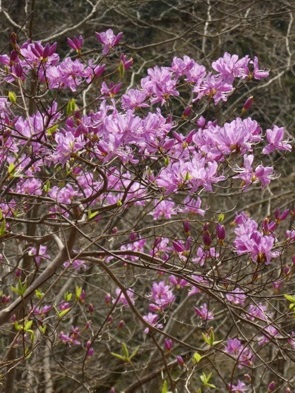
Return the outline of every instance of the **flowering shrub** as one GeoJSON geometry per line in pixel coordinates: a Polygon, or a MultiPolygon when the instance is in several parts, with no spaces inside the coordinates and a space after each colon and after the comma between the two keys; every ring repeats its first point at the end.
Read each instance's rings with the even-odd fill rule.
{"type": "Polygon", "coordinates": [[[268,77],[268,72],[259,66],[258,59],[227,54],[213,62],[210,71],[187,56],[174,58],[170,66],[149,68],[137,86],[127,86],[126,79],[133,60],[116,51],[123,34],[109,30],[96,34],[98,48],[102,44],[102,55],[96,59],[83,54],[83,36],[67,38],[74,55],[60,60],[56,43],[44,45],[40,42],[18,43],[14,35],[11,41],[12,52],[1,55],[1,193],[0,197],[1,273],[2,280],[0,322],[4,330],[5,349],[2,360],[7,367],[7,380],[14,369],[21,370],[29,385],[32,370],[40,360],[42,347],[46,352],[38,378],[48,391],[67,391],[63,381],[71,379],[77,391],[100,391],[137,392],[149,385],[149,391],[216,391],[247,392],[254,386],[265,392],[270,383],[272,389],[290,389],[294,387],[294,371],[291,365],[294,354],[294,334],[288,325],[295,302],[292,292],[293,261],[291,248],[294,240],[292,225],[294,211],[283,203],[272,213],[271,197],[264,202],[269,205],[268,217],[252,214],[251,205],[243,206],[248,191],[272,193],[270,186],[279,180],[272,163],[292,150],[291,141],[283,128],[277,126],[264,130],[256,120],[246,117],[254,100],[251,96],[241,107],[241,116],[217,121],[215,115],[225,110],[227,103],[235,100],[240,90],[247,85],[268,77]],[[279,363],[284,360],[288,366],[285,370],[279,363]]]}

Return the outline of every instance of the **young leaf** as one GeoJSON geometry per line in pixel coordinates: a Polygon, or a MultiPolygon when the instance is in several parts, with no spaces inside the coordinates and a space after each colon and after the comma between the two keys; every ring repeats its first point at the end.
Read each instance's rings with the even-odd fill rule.
{"type": "Polygon", "coordinates": [[[60,319],[64,317],[64,316],[70,312],[71,308],[69,308],[58,312],[58,316],[60,319]]]}
{"type": "Polygon", "coordinates": [[[17,100],[17,97],[15,93],[11,91],[9,91],[8,96],[9,101],[13,104],[15,104],[17,100]]]}
{"type": "Polygon", "coordinates": [[[23,328],[25,332],[29,331],[29,330],[31,327],[33,323],[33,322],[31,319],[30,321],[26,321],[23,328]]]}
{"type": "Polygon", "coordinates": [[[77,104],[76,106],[76,102],[74,98],[70,99],[67,105],[66,112],[67,115],[70,115],[78,109],[77,104]]]}
{"type": "Polygon", "coordinates": [[[44,293],[38,289],[35,291],[35,294],[38,299],[42,299],[44,295],[44,293]]]}
{"type": "Polygon", "coordinates": [[[200,354],[196,352],[196,354],[195,352],[193,356],[193,360],[195,363],[199,363],[202,358],[203,358],[200,354]]]}
{"type": "Polygon", "coordinates": [[[6,230],[6,220],[2,220],[1,224],[0,225],[0,236],[3,236],[5,234],[6,230]]]}
{"type": "Polygon", "coordinates": [[[88,219],[89,220],[90,220],[98,215],[100,213],[97,211],[91,212],[90,208],[87,213],[88,219]]]}
{"type": "Polygon", "coordinates": [[[15,171],[15,167],[14,163],[10,163],[8,167],[8,173],[12,178],[14,175],[15,171]]]}
{"type": "Polygon", "coordinates": [[[127,347],[125,343],[123,341],[122,346],[122,352],[127,359],[129,359],[129,352],[127,347]]]}
{"type": "Polygon", "coordinates": [[[140,347],[141,346],[139,346],[135,348],[131,354],[129,358],[130,360],[134,357],[135,357],[140,347]]]}
{"type": "Polygon", "coordinates": [[[82,287],[78,287],[78,285],[75,289],[75,291],[76,299],[79,300],[82,293],[82,287]]]}
{"type": "Polygon", "coordinates": [[[111,355],[123,361],[124,362],[128,362],[128,358],[127,360],[126,357],[122,355],[115,353],[111,352],[111,355]]]}
{"type": "Polygon", "coordinates": [[[168,384],[166,380],[163,382],[163,383],[161,391],[161,393],[168,393],[168,384]]]}
{"type": "Polygon", "coordinates": [[[292,303],[295,303],[295,297],[293,296],[288,294],[284,294],[284,296],[286,299],[287,300],[292,303]]]}
{"type": "Polygon", "coordinates": [[[72,293],[70,292],[65,292],[64,297],[65,301],[67,301],[67,302],[71,300],[72,298],[72,293]]]}

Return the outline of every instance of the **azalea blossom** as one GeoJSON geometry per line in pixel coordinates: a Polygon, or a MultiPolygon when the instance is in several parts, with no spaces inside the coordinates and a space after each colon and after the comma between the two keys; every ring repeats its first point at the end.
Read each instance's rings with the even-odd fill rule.
{"type": "Polygon", "coordinates": [[[283,127],[274,126],[273,129],[268,129],[266,132],[266,138],[268,142],[268,145],[261,151],[265,154],[269,154],[276,150],[281,151],[290,151],[292,150],[292,146],[288,142],[288,141],[283,140],[285,131],[283,127]]]}
{"type": "Polygon", "coordinates": [[[114,33],[112,29],[108,29],[106,32],[96,33],[95,33],[97,40],[103,44],[103,52],[102,50],[103,55],[107,55],[109,53],[110,49],[112,49],[118,44],[121,39],[123,35],[123,33],[121,32],[116,35],[114,33]]]}

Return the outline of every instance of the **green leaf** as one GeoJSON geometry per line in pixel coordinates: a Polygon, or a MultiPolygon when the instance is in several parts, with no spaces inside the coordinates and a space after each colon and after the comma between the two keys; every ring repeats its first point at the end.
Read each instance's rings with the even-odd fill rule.
{"type": "Polygon", "coordinates": [[[33,323],[33,322],[32,320],[28,320],[30,321],[26,321],[24,324],[24,327],[23,328],[25,332],[28,332],[31,327],[33,323]]]}
{"type": "Polygon", "coordinates": [[[16,321],[14,324],[15,329],[18,331],[22,330],[22,326],[16,321]]]}
{"type": "Polygon", "coordinates": [[[64,297],[65,301],[70,301],[72,298],[72,293],[70,292],[65,292],[64,297]]]}
{"type": "Polygon", "coordinates": [[[0,236],[3,236],[5,234],[6,230],[6,220],[2,220],[0,226],[0,236]]]}
{"type": "Polygon", "coordinates": [[[87,213],[88,219],[89,220],[90,220],[98,215],[100,213],[97,211],[91,212],[90,208],[87,213]]]}
{"type": "Polygon", "coordinates": [[[50,181],[48,180],[44,183],[43,188],[43,189],[46,193],[47,192],[50,190],[50,181]]]}
{"type": "Polygon", "coordinates": [[[58,316],[60,319],[64,317],[64,316],[70,312],[71,308],[66,309],[61,311],[58,311],[58,316]]]}
{"type": "Polygon", "coordinates": [[[11,91],[9,91],[8,96],[9,101],[13,104],[15,104],[17,100],[17,97],[15,93],[11,91]]]}
{"type": "Polygon", "coordinates": [[[168,393],[168,384],[166,380],[163,382],[163,383],[161,391],[161,393],[168,393]]]}
{"type": "Polygon", "coordinates": [[[8,167],[8,173],[12,178],[14,175],[15,171],[15,167],[14,163],[10,163],[8,167]]]}
{"type": "Polygon", "coordinates": [[[38,326],[38,328],[44,335],[47,329],[47,325],[43,325],[45,326],[38,326]]]}
{"type": "Polygon", "coordinates": [[[120,79],[123,79],[125,75],[125,69],[123,61],[121,60],[118,68],[119,74],[120,75],[120,79]]]}
{"type": "Polygon", "coordinates": [[[284,294],[284,296],[286,299],[287,300],[292,303],[295,303],[295,297],[293,296],[288,294],[284,294]]]}
{"type": "Polygon", "coordinates": [[[206,333],[202,333],[203,340],[206,341],[204,342],[211,346],[210,336],[206,333]]]}
{"type": "Polygon", "coordinates": [[[223,213],[220,213],[218,216],[218,222],[222,222],[224,220],[225,216],[223,213]]]}
{"type": "Polygon", "coordinates": [[[76,100],[73,98],[71,99],[70,99],[67,105],[66,112],[67,115],[70,115],[75,112],[78,108],[76,104],[76,100]]]}
{"type": "Polygon", "coordinates": [[[128,362],[128,358],[127,360],[126,357],[122,355],[115,353],[111,352],[111,355],[125,362],[128,362]]]}
{"type": "Polygon", "coordinates": [[[139,346],[135,348],[131,354],[129,358],[130,360],[134,357],[135,357],[140,347],[141,346],[139,346]]]}
{"type": "Polygon", "coordinates": [[[35,294],[38,299],[42,299],[44,295],[43,291],[42,293],[38,288],[35,292],[35,294]]]}
{"type": "Polygon", "coordinates": [[[23,284],[19,278],[17,286],[15,287],[12,286],[10,287],[12,291],[16,293],[17,295],[22,296],[23,296],[27,289],[27,284],[25,281],[23,284]]]}
{"type": "Polygon", "coordinates": [[[209,382],[211,378],[212,374],[212,372],[207,375],[206,375],[204,371],[200,377],[200,379],[205,387],[214,388],[216,388],[216,386],[210,383],[209,382]]]}
{"type": "Polygon", "coordinates": [[[125,357],[129,359],[129,352],[127,347],[125,343],[123,341],[122,346],[122,353],[123,353],[125,357]]]}
{"type": "Polygon", "coordinates": [[[46,130],[46,134],[49,136],[53,135],[57,130],[58,129],[58,125],[55,125],[51,127],[46,130]]]}
{"type": "Polygon", "coordinates": [[[78,285],[75,289],[75,295],[77,300],[79,300],[82,293],[82,287],[78,287],[78,285]]]}
{"type": "Polygon", "coordinates": [[[200,354],[196,352],[195,354],[194,352],[193,358],[193,362],[198,363],[199,363],[202,358],[203,358],[200,354]]]}

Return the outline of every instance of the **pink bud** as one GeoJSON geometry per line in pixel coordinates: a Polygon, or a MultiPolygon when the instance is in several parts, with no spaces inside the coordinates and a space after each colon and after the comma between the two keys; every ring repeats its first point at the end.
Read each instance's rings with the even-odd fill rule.
{"type": "Polygon", "coordinates": [[[16,269],[15,269],[14,273],[17,278],[20,278],[22,274],[22,270],[18,268],[16,269]]]}
{"type": "Polygon", "coordinates": [[[243,111],[246,111],[250,109],[253,103],[254,97],[252,96],[248,98],[244,104],[243,109],[243,111]]]}
{"type": "Polygon", "coordinates": [[[279,209],[276,209],[274,214],[277,221],[282,221],[286,219],[290,211],[290,209],[286,209],[281,213],[279,209]]]}
{"type": "Polygon", "coordinates": [[[85,325],[85,329],[89,329],[91,326],[91,321],[87,321],[85,325]]]}
{"type": "Polygon", "coordinates": [[[122,54],[121,53],[120,59],[121,63],[123,66],[125,70],[127,70],[132,67],[133,63],[133,58],[131,58],[127,59],[126,55],[122,54]]]}
{"type": "Polygon", "coordinates": [[[269,383],[268,388],[268,392],[272,392],[276,389],[276,385],[274,381],[273,381],[269,383]]]}
{"type": "Polygon", "coordinates": [[[189,106],[185,108],[183,114],[181,115],[185,118],[188,117],[191,113],[191,107],[189,106]]]}
{"type": "Polygon", "coordinates": [[[225,238],[225,229],[224,225],[218,224],[217,224],[216,228],[216,232],[218,240],[219,240],[223,241],[225,238]]]}
{"type": "Polygon", "coordinates": [[[196,122],[199,127],[202,128],[206,125],[206,119],[202,116],[196,121],[198,122],[196,122]]]}
{"type": "Polygon", "coordinates": [[[252,379],[250,375],[248,374],[244,374],[244,378],[245,382],[250,383],[252,382],[252,379]]]}
{"type": "Polygon", "coordinates": [[[110,293],[107,293],[105,296],[105,303],[108,304],[111,302],[112,298],[110,293]]]}
{"type": "Polygon", "coordinates": [[[284,282],[282,281],[274,281],[272,284],[273,288],[275,292],[279,292],[280,290],[283,286],[284,282]]]}
{"type": "Polygon", "coordinates": [[[118,327],[119,329],[124,328],[125,324],[124,320],[120,320],[118,324],[118,327]]]}
{"type": "Polygon", "coordinates": [[[286,276],[290,274],[291,270],[291,268],[287,265],[286,264],[283,268],[283,272],[286,276]]]}
{"type": "Polygon", "coordinates": [[[183,366],[184,365],[184,361],[182,357],[183,356],[178,355],[176,356],[177,362],[180,366],[183,366]]]}
{"type": "Polygon", "coordinates": [[[130,233],[129,237],[130,241],[135,241],[137,238],[137,233],[133,232],[131,233],[130,233]]]}
{"type": "Polygon", "coordinates": [[[110,314],[107,319],[107,321],[110,325],[113,321],[113,318],[110,314]]]}
{"type": "Polygon", "coordinates": [[[189,222],[188,221],[184,221],[183,224],[184,231],[186,234],[190,234],[191,227],[189,222]]]}
{"type": "Polygon", "coordinates": [[[206,246],[210,246],[212,242],[212,238],[211,235],[207,229],[204,233],[203,231],[203,241],[205,245],[206,246]]]}
{"type": "Polygon", "coordinates": [[[91,304],[89,304],[88,307],[88,312],[93,313],[95,310],[94,306],[91,304]]]}
{"type": "Polygon", "coordinates": [[[86,356],[89,357],[93,356],[94,352],[94,351],[93,347],[91,347],[87,349],[87,353],[86,356]]]}
{"type": "Polygon", "coordinates": [[[164,340],[164,347],[166,351],[171,351],[171,350],[173,346],[173,341],[170,339],[168,338],[164,340]]]}

